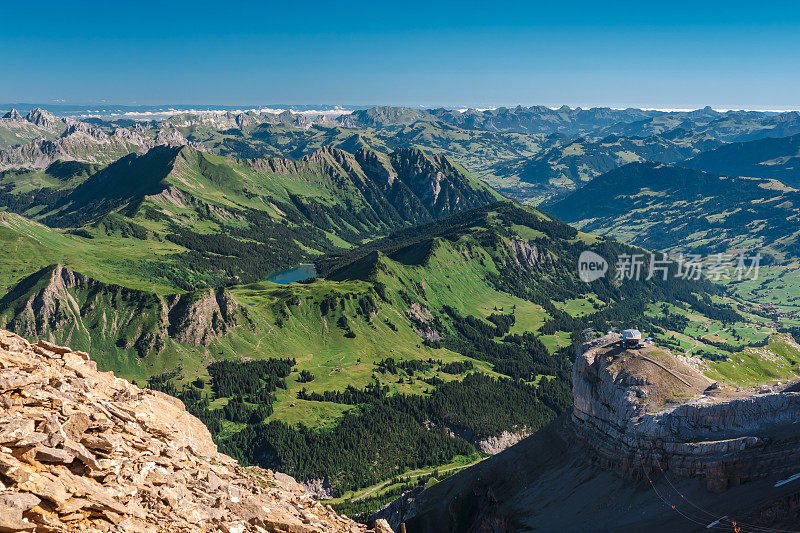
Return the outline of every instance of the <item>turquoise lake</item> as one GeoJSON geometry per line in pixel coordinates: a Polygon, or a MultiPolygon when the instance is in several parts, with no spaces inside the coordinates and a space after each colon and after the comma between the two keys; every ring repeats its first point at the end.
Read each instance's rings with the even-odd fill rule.
{"type": "Polygon", "coordinates": [[[279,271],[273,273],[268,277],[268,281],[280,284],[286,284],[305,280],[316,276],[317,272],[313,264],[302,264],[292,268],[279,271]]]}

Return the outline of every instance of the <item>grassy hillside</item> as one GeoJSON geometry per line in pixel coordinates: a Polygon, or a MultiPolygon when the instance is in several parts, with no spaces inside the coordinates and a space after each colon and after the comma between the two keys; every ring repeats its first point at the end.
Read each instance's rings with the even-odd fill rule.
{"type": "MultiPolygon", "coordinates": [[[[707,268],[718,260],[728,267],[716,280],[727,287],[740,308],[751,317],[741,327],[742,331],[776,330],[797,331],[800,324],[800,306],[797,301],[800,284],[800,266],[796,260],[800,252],[797,224],[800,201],[798,190],[773,179],[726,176],[682,167],[640,163],[625,166],[596,178],[582,189],[551,205],[547,209],[585,231],[611,236],[630,243],[673,253],[699,254],[707,268]],[[760,268],[739,279],[735,272],[737,257],[740,252],[750,257],[761,253],[760,268]]],[[[675,335],[673,341],[686,350],[692,348],[715,353],[714,343],[708,343],[697,335],[686,337],[675,335]]],[[[731,342],[730,337],[716,342],[731,342]]]]}
{"type": "MultiPolygon", "coordinates": [[[[425,473],[444,465],[472,462],[485,439],[506,431],[528,433],[541,427],[570,406],[569,369],[575,343],[582,342],[587,326],[599,331],[633,324],[666,340],[671,334],[693,335],[692,324],[699,321],[728,326],[743,321],[713,284],[703,282],[613,281],[613,274],[587,285],[576,278],[577,257],[587,247],[606,257],[632,250],[616,242],[583,234],[538,211],[499,202],[393,233],[388,237],[320,258],[316,267],[325,277],[287,285],[259,282],[182,294],[115,286],[54,266],[18,282],[0,302],[0,326],[88,350],[100,367],[177,396],[210,427],[222,448],[239,459],[285,470],[305,480],[320,479],[330,495],[347,496],[408,471],[425,473]]],[[[3,215],[37,228],[35,236],[19,243],[41,254],[36,261],[49,262],[47,241],[78,239],[12,215],[3,215]]],[[[371,509],[381,501],[379,497],[362,501],[359,508],[371,509]]],[[[75,260],[90,264],[89,256],[76,253],[75,260]]]]}

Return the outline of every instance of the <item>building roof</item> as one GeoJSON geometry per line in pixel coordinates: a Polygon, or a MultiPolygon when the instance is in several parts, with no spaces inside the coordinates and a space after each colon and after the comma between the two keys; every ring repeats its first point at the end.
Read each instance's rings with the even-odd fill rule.
{"type": "Polygon", "coordinates": [[[640,331],[635,329],[627,329],[622,332],[623,339],[624,338],[641,338],[641,335],[642,336],[640,331]]]}

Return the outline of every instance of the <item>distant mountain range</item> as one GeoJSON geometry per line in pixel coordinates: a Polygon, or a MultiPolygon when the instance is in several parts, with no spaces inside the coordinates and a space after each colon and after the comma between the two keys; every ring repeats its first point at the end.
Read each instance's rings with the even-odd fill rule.
{"type": "MultiPolygon", "coordinates": [[[[276,217],[308,228],[291,248],[267,254],[262,268],[280,268],[309,256],[307,250],[332,252],[338,239],[356,245],[367,235],[381,235],[496,200],[499,196],[469,176],[470,171],[507,196],[532,204],[544,202],[556,215],[583,228],[622,236],[617,227],[643,245],[659,249],[688,245],[716,251],[726,233],[710,236],[725,221],[770,219],[766,203],[755,204],[743,210],[731,204],[731,185],[752,202],[773,202],[780,209],[789,204],[778,201],[800,182],[800,133],[774,137],[800,130],[797,113],[718,112],[708,108],[690,112],[533,107],[463,111],[390,107],[359,108],[339,115],[262,111],[176,114],[164,120],[144,121],[60,118],[42,109],[32,109],[24,116],[13,110],[0,119],[0,188],[0,205],[50,226],[93,232],[95,227],[119,226],[118,215],[139,231],[152,231],[187,249],[187,239],[198,240],[194,214],[156,223],[157,213],[176,215],[175,208],[207,211],[211,226],[229,233],[244,209],[252,213],[281,212],[276,217]],[[696,217],[678,232],[669,221],[686,212],[687,193],[704,197],[696,217]],[[250,195],[270,198],[269,207],[255,207],[250,195]],[[692,229],[709,219],[708,240],[692,229]],[[636,195],[645,190],[659,190],[658,201],[636,195]],[[646,230],[631,217],[654,216],[646,230]],[[712,209],[709,196],[720,198],[712,209]],[[320,176],[307,182],[303,175],[320,176]],[[191,185],[198,177],[203,185],[191,185]]],[[[790,245],[792,231],[773,221],[758,228],[763,243],[780,241],[776,253],[790,245]]],[[[249,279],[241,265],[218,269],[217,276],[249,279]]],[[[728,232],[754,232],[736,222],[728,232]]]]}
{"type": "Polygon", "coordinates": [[[777,179],[793,186],[800,186],[800,135],[796,134],[788,137],[778,138],[767,138],[746,142],[728,144],[698,155],[683,162],[683,166],[722,174],[777,179]]]}
{"type": "Polygon", "coordinates": [[[491,168],[492,175],[508,179],[513,178],[538,188],[544,198],[580,188],[597,176],[631,162],[655,161],[665,163],[672,163],[684,160],[694,155],[719,146],[723,142],[716,139],[695,136],[684,130],[678,129],[663,135],[654,135],[645,138],[635,137],[623,137],[611,135],[595,142],[581,138],[577,140],[549,137],[552,146],[529,158],[498,163],[491,168]]]}
{"type": "Polygon", "coordinates": [[[733,111],[719,112],[708,107],[694,111],[661,111],[630,108],[622,110],[607,108],[582,109],[565,106],[555,109],[543,106],[518,107],[512,108],[501,107],[489,110],[448,110],[443,108],[430,110],[394,107],[379,107],[354,111],[340,120],[351,126],[380,128],[409,125],[421,121],[439,121],[469,129],[548,135],[554,133],[598,139],[609,135],[632,136],[647,136],[660,134],[677,129],[684,129],[694,133],[712,135],[728,141],[766,136],[781,137],[795,132],[800,125],[800,116],[797,112],[773,113],[750,111],[733,111]]]}
{"type": "MultiPolygon", "coordinates": [[[[379,107],[360,109],[320,108],[320,109],[227,111],[165,109],[125,111],[103,118],[87,116],[80,121],[60,118],[40,109],[33,109],[24,117],[13,109],[0,120],[0,169],[44,168],[58,159],[107,164],[129,153],[142,153],[156,145],[190,145],[197,149],[236,158],[283,157],[299,159],[324,146],[335,146],[351,153],[366,147],[386,154],[403,147],[415,147],[429,153],[441,153],[451,157],[504,194],[533,205],[576,189],[596,176],[632,161],[678,163],[693,157],[697,168],[720,171],[704,153],[731,143],[763,142],[749,150],[777,154],[762,161],[751,161],[751,174],[757,164],[765,177],[768,165],[774,177],[792,178],[792,154],[783,154],[790,146],[768,140],[800,134],[800,115],[796,112],[777,113],[744,111],[719,112],[709,108],[689,112],[599,108],[586,109],[563,107],[556,109],[542,106],[462,110],[379,107]]],[[[723,151],[718,157],[730,162],[731,151],[723,151]]],[[[729,164],[725,172],[737,170],[729,164]]]]}

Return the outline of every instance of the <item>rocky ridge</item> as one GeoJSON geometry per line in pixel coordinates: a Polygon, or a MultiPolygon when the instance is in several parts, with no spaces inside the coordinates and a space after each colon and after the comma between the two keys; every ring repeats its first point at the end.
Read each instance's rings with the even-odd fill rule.
{"type": "Polygon", "coordinates": [[[163,124],[153,137],[143,127],[115,128],[108,133],[99,128],[78,120],[59,118],[43,110],[36,108],[23,118],[13,110],[0,120],[0,125],[15,131],[21,130],[20,139],[28,141],[0,151],[0,170],[17,169],[44,169],[56,161],[77,161],[87,163],[107,164],[132,153],[142,154],[156,146],[178,147],[188,145],[200,150],[205,150],[202,146],[189,141],[176,129],[169,124],[163,124]]]}
{"type": "Polygon", "coordinates": [[[572,427],[594,460],[604,466],[639,478],[663,469],[681,477],[697,477],[705,480],[709,490],[721,491],[744,482],[775,475],[791,475],[800,468],[800,429],[796,423],[800,418],[800,393],[788,390],[767,388],[756,394],[727,392],[678,358],[653,349],[641,349],[634,352],[622,350],[615,336],[607,336],[581,346],[573,370],[574,408],[572,414],[572,427]]]}
{"type": "Polygon", "coordinates": [[[306,129],[315,124],[337,124],[342,117],[322,113],[316,114],[308,114],[298,113],[287,110],[280,112],[262,110],[260,111],[234,112],[196,114],[192,113],[181,113],[172,116],[165,121],[177,127],[187,128],[204,127],[221,130],[234,129],[239,129],[243,131],[250,130],[262,125],[286,125],[306,129]]]}
{"type": "Polygon", "coordinates": [[[429,487],[408,491],[372,516],[385,519],[396,527],[405,522],[409,531],[609,531],[642,532],[707,531],[714,528],[747,531],[795,531],[800,523],[800,496],[795,475],[800,469],[800,384],[738,389],[710,381],[683,358],[651,345],[634,350],[623,349],[616,334],[588,342],[578,349],[573,373],[574,410],[504,450],[429,487]]]}
{"type": "Polygon", "coordinates": [[[63,131],[65,127],[65,120],[54,115],[40,108],[35,108],[23,117],[16,109],[12,109],[0,118],[0,126],[21,128],[19,127],[33,126],[37,127],[41,132],[57,133],[63,131]]]}
{"type": "Polygon", "coordinates": [[[237,325],[247,320],[245,311],[226,288],[208,289],[163,297],[147,292],[104,283],[59,265],[46,268],[22,281],[0,300],[0,322],[29,338],[45,338],[52,342],[74,343],[85,334],[90,337],[89,329],[112,339],[119,336],[118,342],[129,348],[135,348],[140,355],[163,349],[168,338],[196,346],[205,346],[237,325]]]}
{"type": "Polygon", "coordinates": [[[23,117],[16,109],[12,109],[0,117],[0,155],[7,149],[40,139],[52,139],[63,133],[66,127],[65,121],[43,110],[36,108],[23,117]]]}
{"type": "MultiPolygon", "coordinates": [[[[289,476],[254,467],[244,469],[231,458],[218,453],[205,425],[185,411],[180,401],[159,392],[139,388],[107,372],[99,372],[87,354],[44,342],[32,344],[12,333],[0,329],[0,527],[0,531],[107,531],[130,532],[184,531],[265,532],[364,532],[368,529],[314,501],[302,487],[289,476]]],[[[391,531],[381,522],[381,531],[391,531]]]]}
{"type": "Polygon", "coordinates": [[[238,160],[243,164],[258,171],[263,171],[286,175],[312,172],[332,179],[338,188],[349,183],[372,203],[372,209],[386,209],[397,222],[403,221],[418,224],[441,218],[468,209],[482,206],[500,199],[495,192],[478,180],[472,179],[464,169],[456,166],[444,156],[427,154],[418,149],[399,149],[388,155],[362,148],[352,154],[344,150],[327,145],[296,161],[279,157],[238,160]]]}

